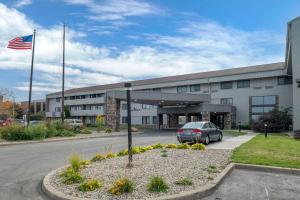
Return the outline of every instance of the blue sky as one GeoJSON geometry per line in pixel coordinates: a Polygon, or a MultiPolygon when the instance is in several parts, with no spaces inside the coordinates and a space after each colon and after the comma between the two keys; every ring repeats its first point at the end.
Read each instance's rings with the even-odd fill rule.
{"type": "Polygon", "coordinates": [[[66,77],[66,87],[71,88],[123,81],[204,71],[284,61],[286,23],[299,15],[300,1],[294,0],[223,0],[192,0],[186,1],[178,0],[49,0],[0,0],[0,77],[1,83],[0,88],[7,88],[13,91],[19,101],[28,99],[28,84],[30,64],[30,51],[14,51],[6,48],[7,42],[17,36],[30,34],[33,29],[37,29],[36,54],[33,89],[33,99],[44,98],[45,94],[57,91],[61,88],[61,64],[62,56],[61,52],[62,28],[61,24],[65,22],[67,26],[66,55],[67,72],[66,77]]]}

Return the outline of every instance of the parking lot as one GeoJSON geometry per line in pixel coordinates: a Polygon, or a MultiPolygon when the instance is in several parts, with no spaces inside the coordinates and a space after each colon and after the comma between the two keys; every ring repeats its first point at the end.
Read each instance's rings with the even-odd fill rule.
{"type": "Polygon", "coordinates": [[[298,175],[284,174],[265,172],[246,170],[238,169],[234,169],[232,173],[228,176],[215,192],[211,196],[201,199],[204,200],[300,200],[300,176],[298,175]]]}

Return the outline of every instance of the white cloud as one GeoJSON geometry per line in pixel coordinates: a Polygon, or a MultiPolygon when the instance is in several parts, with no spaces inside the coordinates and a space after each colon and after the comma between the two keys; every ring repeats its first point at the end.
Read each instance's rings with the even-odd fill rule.
{"type": "MultiPolygon", "coordinates": [[[[230,27],[226,27],[211,21],[202,22],[197,21],[182,23],[172,35],[147,34],[137,35],[131,38],[145,41],[143,46],[126,46],[121,49],[111,46],[96,47],[78,40],[86,35],[67,28],[66,49],[66,60],[67,68],[66,87],[70,88],[117,82],[121,81],[171,75],[204,71],[280,61],[284,61],[284,36],[266,31],[260,31],[248,32],[230,27]]],[[[8,8],[0,3],[0,70],[11,69],[28,71],[30,67],[31,51],[17,51],[6,48],[7,42],[14,37],[32,33],[33,29],[37,28],[34,81],[34,90],[45,93],[60,90],[61,84],[62,34],[62,26],[56,26],[49,28],[42,27],[36,24],[19,11],[8,8]]],[[[28,84],[21,80],[17,80],[16,88],[23,91],[28,89],[28,84]]],[[[82,0],[76,0],[76,3],[87,3],[82,0]]]]}
{"type": "Polygon", "coordinates": [[[92,14],[88,18],[94,20],[98,21],[111,20],[113,21],[118,20],[123,20],[127,17],[136,16],[142,16],[152,14],[157,14],[159,10],[158,8],[151,4],[143,1],[131,0],[106,0],[102,1],[88,0],[66,0],[64,1],[68,4],[77,5],[83,5],[87,7],[90,11],[92,14]]]}
{"type": "Polygon", "coordinates": [[[32,0],[20,0],[16,2],[15,7],[17,8],[21,8],[25,6],[29,6],[28,5],[32,4],[32,0]]]}

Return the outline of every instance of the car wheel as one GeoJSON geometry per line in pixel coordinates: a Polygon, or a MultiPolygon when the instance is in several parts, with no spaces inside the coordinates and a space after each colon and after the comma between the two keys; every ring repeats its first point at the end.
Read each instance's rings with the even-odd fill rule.
{"type": "Polygon", "coordinates": [[[205,143],[207,146],[210,142],[210,139],[208,135],[205,137],[205,143]]]}
{"type": "Polygon", "coordinates": [[[220,131],[219,136],[219,137],[218,141],[222,141],[223,135],[220,131]]]}

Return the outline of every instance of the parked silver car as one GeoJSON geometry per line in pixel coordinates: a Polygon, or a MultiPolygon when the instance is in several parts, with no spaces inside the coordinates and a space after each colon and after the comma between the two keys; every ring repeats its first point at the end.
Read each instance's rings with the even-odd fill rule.
{"type": "Polygon", "coordinates": [[[208,144],[212,141],[221,141],[223,137],[223,134],[221,130],[214,124],[208,121],[201,121],[199,122],[190,122],[184,125],[182,128],[177,131],[177,140],[181,143],[186,142],[201,143],[208,144]]]}

